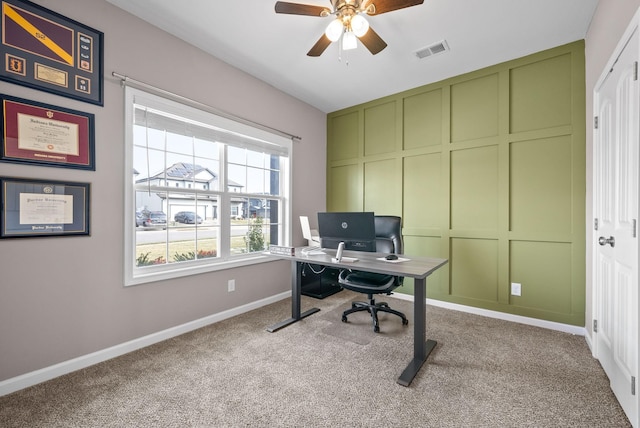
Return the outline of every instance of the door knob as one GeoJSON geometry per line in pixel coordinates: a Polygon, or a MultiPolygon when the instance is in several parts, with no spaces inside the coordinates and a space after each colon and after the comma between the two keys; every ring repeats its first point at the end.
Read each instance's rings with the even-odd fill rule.
{"type": "Polygon", "coordinates": [[[610,247],[614,247],[615,245],[615,238],[612,236],[608,237],[610,238],[601,237],[599,238],[598,243],[602,246],[604,246],[608,244],[612,246],[610,247]]]}

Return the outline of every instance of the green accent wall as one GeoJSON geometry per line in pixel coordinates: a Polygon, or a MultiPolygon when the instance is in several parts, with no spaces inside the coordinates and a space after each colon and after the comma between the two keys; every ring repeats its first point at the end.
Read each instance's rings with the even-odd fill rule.
{"type": "MultiPolygon", "coordinates": [[[[331,211],[373,211],[379,214],[402,215],[405,254],[448,258],[449,264],[427,279],[427,296],[434,299],[584,327],[585,298],[585,86],[584,41],[573,43],[328,114],[327,175],[327,209],[331,211]],[[522,283],[522,296],[510,296],[510,282],[522,283]]],[[[413,294],[413,282],[405,279],[405,286],[397,291],[413,294]]]]}

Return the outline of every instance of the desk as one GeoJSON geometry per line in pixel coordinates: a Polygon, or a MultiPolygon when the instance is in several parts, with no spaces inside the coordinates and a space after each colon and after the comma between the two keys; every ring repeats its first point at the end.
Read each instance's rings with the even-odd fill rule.
{"type": "Polygon", "coordinates": [[[313,308],[301,313],[301,275],[303,263],[310,263],[338,268],[358,270],[414,278],[414,356],[396,382],[404,386],[408,386],[437,344],[435,340],[426,340],[426,278],[439,268],[447,263],[447,259],[414,257],[405,255],[402,256],[410,260],[396,263],[376,259],[386,256],[385,254],[377,253],[349,251],[344,251],[343,256],[358,258],[358,262],[333,262],[331,257],[335,257],[335,250],[325,250],[326,254],[318,255],[304,255],[301,248],[296,248],[293,256],[265,253],[265,254],[277,258],[290,260],[292,268],[292,317],[267,328],[270,333],[292,324],[321,310],[317,308],[313,308]]]}

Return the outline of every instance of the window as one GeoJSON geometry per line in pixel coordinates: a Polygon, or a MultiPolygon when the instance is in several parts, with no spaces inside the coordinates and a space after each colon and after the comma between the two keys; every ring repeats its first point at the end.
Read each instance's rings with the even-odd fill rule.
{"type": "Polygon", "coordinates": [[[125,284],[130,285],[266,261],[261,253],[271,245],[288,245],[290,209],[290,164],[291,140],[256,127],[126,86],[125,93],[126,126],[125,213],[125,284]]]}

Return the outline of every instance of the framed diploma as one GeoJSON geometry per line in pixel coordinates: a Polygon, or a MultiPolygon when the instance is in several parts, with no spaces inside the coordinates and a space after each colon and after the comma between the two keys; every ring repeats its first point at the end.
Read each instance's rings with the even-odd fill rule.
{"type": "Polygon", "coordinates": [[[82,183],[0,177],[0,238],[40,237],[49,236],[90,235],[89,217],[90,183],[82,183]]]}
{"type": "Polygon", "coordinates": [[[27,163],[48,166],[95,170],[95,142],[94,115],[73,110],[35,102],[0,94],[0,98],[2,114],[2,144],[0,154],[0,161],[27,163]]]}
{"type": "Polygon", "coordinates": [[[86,26],[26,0],[1,0],[1,13],[0,26],[2,37],[0,48],[0,79],[22,85],[102,106],[103,102],[103,33],[86,26]]]}

